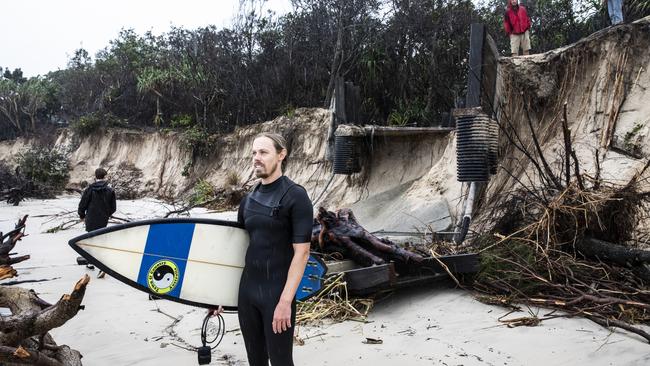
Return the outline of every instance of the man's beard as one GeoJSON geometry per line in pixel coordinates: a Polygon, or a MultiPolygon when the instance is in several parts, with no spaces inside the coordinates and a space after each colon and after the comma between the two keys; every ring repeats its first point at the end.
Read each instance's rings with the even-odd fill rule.
{"type": "Polygon", "coordinates": [[[256,177],[264,179],[267,178],[274,173],[278,166],[278,165],[276,162],[271,168],[270,170],[266,170],[262,172],[258,172],[256,168],[255,171],[255,173],[256,177]]]}

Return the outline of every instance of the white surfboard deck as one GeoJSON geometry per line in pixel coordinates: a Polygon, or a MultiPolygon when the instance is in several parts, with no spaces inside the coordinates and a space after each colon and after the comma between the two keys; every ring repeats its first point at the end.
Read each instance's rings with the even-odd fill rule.
{"type": "Polygon", "coordinates": [[[236,309],[238,290],[249,240],[248,233],[236,222],[208,219],[177,218],[140,221],[99,229],[72,239],[69,243],[78,253],[109,275],[140,290],[171,300],[195,306],[210,307],[221,305],[230,310],[236,309]]]}

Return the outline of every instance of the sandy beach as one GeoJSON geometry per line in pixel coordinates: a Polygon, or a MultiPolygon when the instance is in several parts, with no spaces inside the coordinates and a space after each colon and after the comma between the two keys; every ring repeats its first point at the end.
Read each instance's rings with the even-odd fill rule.
{"type": "MultiPolygon", "coordinates": [[[[350,321],[342,323],[297,328],[297,335],[304,340],[304,345],[294,347],[296,365],[583,365],[650,365],[650,346],[641,338],[630,333],[612,332],[586,320],[561,318],[549,320],[536,327],[507,328],[498,321],[508,310],[479,303],[466,291],[439,285],[401,291],[376,304],[366,323],[350,321]],[[381,339],[384,343],[371,345],[362,343],[366,337],[381,339]]],[[[62,294],[69,293],[77,280],[87,273],[92,277],[84,299],[85,309],[63,326],[52,331],[55,341],[81,351],[85,365],[196,365],[196,353],[182,348],[200,345],[199,332],[205,310],[162,300],[149,301],[147,295],[107,276],[103,279],[96,279],[97,272],[76,264],[77,254],[66,244],[69,239],[84,232],[80,225],[50,235],[44,231],[63,222],[65,218],[52,219],[46,216],[75,210],[79,196],[63,196],[52,200],[27,200],[17,207],[0,204],[0,231],[8,231],[21,215],[28,214],[27,235],[16,247],[17,254],[31,254],[31,259],[15,266],[20,276],[11,280],[48,280],[40,282],[21,284],[26,288],[33,288],[45,301],[56,302],[62,294]]],[[[213,365],[247,365],[246,358],[236,314],[225,314],[227,332],[222,343],[213,354],[213,365]]],[[[150,218],[164,214],[165,208],[160,202],[149,199],[132,201],[118,201],[117,217],[150,218]]],[[[234,213],[210,214],[202,210],[193,210],[193,216],[233,219],[234,213]]],[[[525,311],[511,314],[508,319],[530,315],[525,311]]],[[[533,310],[541,317],[549,310],[533,310]]]]}

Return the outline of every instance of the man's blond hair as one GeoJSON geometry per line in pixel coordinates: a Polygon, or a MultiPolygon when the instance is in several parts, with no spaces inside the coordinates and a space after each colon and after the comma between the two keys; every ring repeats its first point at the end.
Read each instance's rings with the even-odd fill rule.
{"type": "Polygon", "coordinates": [[[287,154],[283,160],[281,164],[281,170],[284,172],[287,163],[289,151],[287,146],[287,142],[285,138],[281,135],[277,133],[267,132],[261,132],[255,136],[254,140],[263,137],[269,138],[273,143],[275,149],[278,154],[283,150],[287,150],[287,154]]]}

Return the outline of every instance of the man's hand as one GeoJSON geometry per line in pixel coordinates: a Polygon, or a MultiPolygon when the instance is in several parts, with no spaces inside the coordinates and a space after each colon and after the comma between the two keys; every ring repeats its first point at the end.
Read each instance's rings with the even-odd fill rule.
{"type": "Polygon", "coordinates": [[[288,302],[281,299],[277,305],[275,309],[272,324],[272,328],[274,333],[278,334],[291,328],[291,302],[288,302]]]}
{"type": "Polygon", "coordinates": [[[219,308],[214,308],[208,309],[208,315],[212,317],[216,316],[219,314],[223,313],[223,308],[221,305],[217,307],[219,308]]]}

